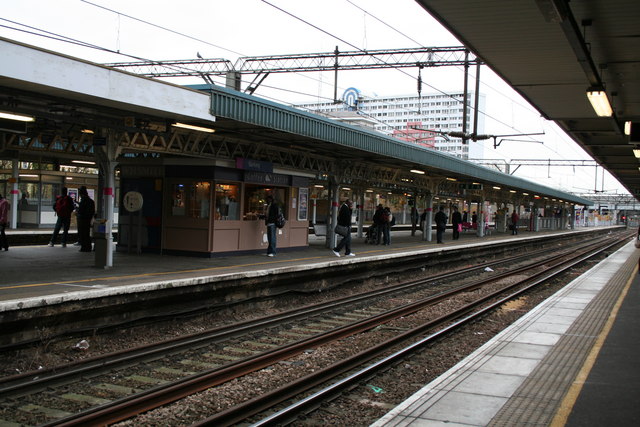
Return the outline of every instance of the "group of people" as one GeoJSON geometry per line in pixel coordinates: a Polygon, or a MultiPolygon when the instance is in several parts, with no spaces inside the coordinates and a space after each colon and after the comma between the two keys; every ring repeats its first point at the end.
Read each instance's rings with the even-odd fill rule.
{"type": "Polygon", "coordinates": [[[78,192],[79,202],[76,204],[72,197],[68,193],[68,189],[63,187],[59,196],[57,196],[54,208],[57,218],[53,233],[48,246],[53,247],[62,228],[61,246],[66,248],[72,213],[76,213],[78,233],[78,242],[81,252],[91,252],[92,248],[90,231],[91,227],[91,222],[95,215],[95,204],[89,195],[86,186],[81,186],[78,192]]]}
{"type": "MultiPolygon", "coordinates": [[[[341,237],[340,241],[332,250],[334,255],[340,257],[340,252],[345,249],[345,256],[356,256],[351,250],[352,202],[347,198],[340,206],[338,213],[337,222],[334,232],[341,237]]],[[[370,243],[386,245],[390,245],[390,229],[395,223],[395,219],[388,208],[379,203],[373,217],[373,223],[368,232],[368,239],[370,243]]],[[[267,228],[268,247],[267,256],[275,256],[276,250],[276,219],[279,209],[271,196],[267,196],[267,206],[265,218],[265,224],[267,228]]],[[[464,223],[468,221],[468,215],[466,211],[462,215],[457,206],[452,206],[451,220],[453,235],[453,240],[458,240],[464,223]]],[[[444,211],[444,206],[440,206],[434,217],[436,228],[436,237],[437,243],[442,244],[444,235],[449,218],[444,211]]],[[[419,217],[416,207],[412,206],[411,213],[411,235],[414,236],[419,218],[421,228],[426,218],[427,210],[419,217]]],[[[514,235],[518,234],[517,225],[519,218],[517,211],[512,212],[510,229],[514,235]]],[[[473,212],[471,221],[477,225],[477,215],[473,212]]]]}
{"type": "MultiPolygon", "coordinates": [[[[95,215],[95,203],[90,197],[86,187],[82,186],[79,190],[79,202],[76,204],[74,200],[68,193],[68,189],[63,187],[60,195],[56,197],[56,201],[53,207],[57,218],[53,233],[48,246],[53,247],[62,229],[61,246],[66,248],[72,213],[76,211],[78,231],[78,241],[81,252],[92,252],[91,233],[90,235],[91,222],[95,215]]],[[[0,194],[0,248],[8,251],[8,241],[5,231],[8,225],[10,205],[6,198],[0,194]]]]}

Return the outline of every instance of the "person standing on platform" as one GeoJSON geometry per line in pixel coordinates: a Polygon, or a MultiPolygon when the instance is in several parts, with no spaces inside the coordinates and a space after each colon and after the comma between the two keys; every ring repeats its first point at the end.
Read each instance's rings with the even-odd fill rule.
{"type": "Polygon", "coordinates": [[[91,235],[90,236],[91,222],[95,215],[95,202],[91,199],[85,186],[81,186],[78,193],[80,199],[77,211],[76,212],[77,217],[78,235],[80,246],[80,252],[91,252],[92,248],[91,235]]]}
{"type": "Polygon", "coordinates": [[[453,234],[453,240],[458,240],[462,226],[462,216],[457,207],[458,206],[453,206],[452,220],[453,234]]]}
{"type": "Polygon", "coordinates": [[[75,208],[73,199],[68,195],[68,191],[66,187],[62,187],[61,195],[57,196],[54,206],[54,210],[57,216],[57,220],[48,246],[53,247],[57,239],[59,233],[62,227],[63,232],[61,242],[61,247],[66,247],[69,228],[70,228],[71,216],[75,208]]]}
{"type": "Polygon", "coordinates": [[[434,219],[436,224],[436,231],[437,243],[443,243],[443,235],[446,229],[446,225],[448,218],[444,211],[444,207],[440,206],[438,211],[435,215],[434,219]]]}
{"type": "Polygon", "coordinates": [[[382,223],[383,237],[383,245],[390,245],[390,230],[392,226],[395,222],[392,214],[389,207],[385,207],[383,210],[382,217],[383,225],[382,223]]]}
{"type": "Polygon", "coordinates": [[[279,208],[272,195],[267,195],[266,199],[267,205],[265,218],[265,223],[267,230],[267,237],[268,241],[267,256],[272,257],[276,256],[277,232],[276,222],[279,211],[279,208]]]}
{"type": "Polygon", "coordinates": [[[375,227],[375,244],[378,245],[381,243],[381,238],[383,231],[384,222],[383,217],[383,205],[379,204],[377,207],[375,212],[373,216],[373,223],[375,227]]]}
{"type": "Polygon", "coordinates": [[[419,218],[419,215],[417,210],[415,206],[415,202],[414,200],[411,206],[410,218],[411,220],[411,236],[415,236],[416,231],[419,218]]]}
{"type": "Polygon", "coordinates": [[[341,240],[333,250],[334,255],[340,257],[340,252],[343,247],[345,248],[345,256],[355,256],[355,253],[351,252],[351,237],[352,215],[352,202],[347,198],[340,207],[338,214],[337,220],[336,233],[342,236],[341,240]]]}
{"type": "Polygon", "coordinates": [[[10,204],[0,193],[0,247],[6,251],[8,251],[8,241],[5,232],[5,230],[8,224],[8,217],[10,204]]]}
{"type": "Polygon", "coordinates": [[[516,210],[514,210],[511,216],[512,234],[513,235],[517,235],[518,233],[517,225],[519,220],[519,215],[518,215],[516,210]]]}

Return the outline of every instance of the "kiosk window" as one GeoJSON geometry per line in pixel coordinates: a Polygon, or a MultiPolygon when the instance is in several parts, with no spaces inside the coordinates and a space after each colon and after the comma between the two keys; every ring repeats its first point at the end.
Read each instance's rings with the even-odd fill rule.
{"type": "Polygon", "coordinates": [[[185,184],[179,183],[181,184],[174,184],[172,190],[172,201],[171,214],[174,216],[185,216],[186,212],[185,208],[186,202],[185,184]]]}
{"type": "Polygon", "coordinates": [[[270,193],[274,198],[275,201],[286,216],[286,206],[285,202],[286,190],[282,188],[266,187],[251,185],[245,185],[245,199],[243,220],[258,220],[262,216],[266,215],[266,209],[267,205],[266,198],[270,193]]]}
{"type": "Polygon", "coordinates": [[[215,189],[215,215],[214,219],[219,220],[240,220],[239,201],[239,186],[234,184],[216,184],[215,189]]]}
{"type": "Polygon", "coordinates": [[[191,186],[189,217],[193,218],[204,219],[209,218],[210,204],[210,191],[211,183],[206,181],[193,183],[191,186]]]}

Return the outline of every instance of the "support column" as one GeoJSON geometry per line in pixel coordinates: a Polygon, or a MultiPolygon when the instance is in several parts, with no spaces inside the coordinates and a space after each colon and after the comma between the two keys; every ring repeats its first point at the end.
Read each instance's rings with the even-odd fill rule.
{"type": "MultiPolygon", "coordinates": [[[[96,151],[99,162],[99,169],[100,173],[99,186],[100,186],[98,194],[101,195],[101,199],[95,201],[99,206],[99,213],[102,219],[106,220],[104,233],[106,242],[106,259],[104,263],[104,268],[109,268],[113,266],[113,237],[115,185],[115,170],[118,164],[116,160],[120,150],[117,143],[117,136],[112,130],[105,130],[107,137],[107,144],[96,151]]],[[[98,259],[100,255],[96,249],[95,253],[96,261],[96,265],[100,265],[103,261],[98,259]]]]}
{"type": "Polygon", "coordinates": [[[364,220],[364,202],[365,194],[363,190],[361,190],[357,196],[358,200],[356,204],[358,222],[357,220],[357,238],[363,238],[364,220]]]}
{"type": "Polygon", "coordinates": [[[17,158],[12,161],[12,185],[10,202],[11,204],[11,214],[10,229],[17,229],[18,209],[18,197],[19,189],[18,191],[19,169],[19,162],[17,158]]]}
{"type": "Polygon", "coordinates": [[[433,209],[433,194],[429,193],[426,197],[426,201],[427,205],[426,210],[427,213],[423,227],[423,241],[432,241],[432,234],[431,229],[432,231],[433,209]]]}
{"type": "Polygon", "coordinates": [[[571,205],[570,210],[569,224],[569,228],[572,230],[575,230],[576,222],[576,216],[575,209],[575,205],[571,205]]]}
{"type": "Polygon", "coordinates": [[[330,179],[329,187],[330,191],[329,192],[331,205],[330,216],[330,223],[327,228],[327,236],[326,247],[331,249],[335,248],[336,244],[335,226],[337,225],[337,221],[339,202],[339,183],[337,183],[335,179],[330,179]]]}
{"type": "Polygon", "coordinates": [[[480,202],[478,202],[477,214],[478,218],[477,227],[477,236],[480,237],[484,237],[485,233],[484,232],[484,216],[485,218],[484,205],[485,205],[484,200],[480,202]]]}

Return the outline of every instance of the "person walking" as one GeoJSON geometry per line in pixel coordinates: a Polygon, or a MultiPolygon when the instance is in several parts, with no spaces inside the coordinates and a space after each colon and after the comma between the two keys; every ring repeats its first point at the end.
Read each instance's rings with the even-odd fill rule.
{"type": "Polygon", "coordinates": [[[70,228],[71,216],[75,208],[73,199],[68,195],[68,191],[66,187],[62,187],[61,195],[57,196],[54,206],[54,210],[57,216],[57,220],[48,246],[53,247],[57,239],[59,233],[62,227],[63,232],[61,242],[61,247],[66,247],[69,228],[70,228]]]}
{"type": "Polygon", "coordinates": [[[443,235],[446,229],[446,225],[448,218],[444,211],[444,207],[440,206],[438,211],[435,215],[436,231],[437,243],[443,243],[443,235]]]}
{"type": "Polygon", "coordinates": [[[80,252],[92,252],[92,245],[90,232],[91,226],[91,222],[95,215],[95,202],[91,199],[85,186],[81,186],[78,193],[80,200],[77,211],[76,211],[78,231],[78,237],[80,245],[80,252]]]}
{"type": "Polygon", "coordinates": [[[277,235],[277,231],[276,222],[279,211],[279,208],[272,195],[268,195],[266,198],[267,205],[266,210],[265,220],[265,224],[267,228],[267,237],[268,241],[267,256],[272,257],[276,256],[277,235]]]}
{"type": "Polygon", "coordinates": [[[0,194],[0,247],[6,251],[8,251],[8,241],[5,232],[5,230],[8,224],[8,219],[10,203],[4,198],[2,194],[0,194]]]}
{"type": "Polygon", "coordinates": [[[514,210],[511,216],[512,234],[513,235],[517,235],[518,233],[517,226],[519,219],[519,215],[518,215],[516,210],[514,210]]]}
{"type": "Polygon", "coordinates": [[[340,207],[337,219],[336,233],[342,236],[341,240],[338,244],[332,251],[336,257],[340,257],[340,252],[343,247],[345,248],[345,256],[355,256],[355,253],[351,252],[351,237],[352,215],[352,202],[347,198],[340,207]]]}
{"type": "Polygon", "coordinates": [[[458,206],[453,206],[452,220],[453,234],[453,240],[458,240],[462,226],[462,216],[457,207],[458,206]]]}

